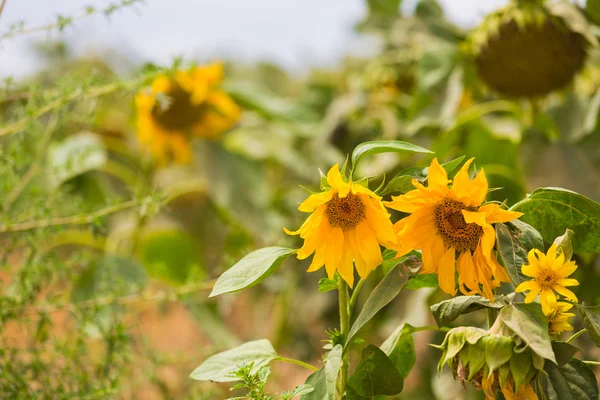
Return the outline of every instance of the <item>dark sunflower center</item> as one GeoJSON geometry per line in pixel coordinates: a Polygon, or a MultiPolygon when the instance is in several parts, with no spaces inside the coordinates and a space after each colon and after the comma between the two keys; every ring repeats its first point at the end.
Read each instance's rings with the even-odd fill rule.
{"type": "Polygon", "coordinates": [[[189,129],[202,119],[201,118],[206,106],[202,104],[198,105],[193,104],[191,100],[191,94],[176,84],[161,98],[157,98],[156,103],[152,110],[152,114],[158,123],[167,130],[184,130],[189,129]]]}
{"type": "Polygon", "coordinates": [[[345,198],[340,198],[336,193],[327,204],[326,213],[330,223],[333,227],[338,227],[345,231],[355,227],[359,222],[365,218],[364,209],[364,205],[358,196],[350,193],[345,198]]]}
{"type": "Polygon", "coordinates": [[[543,269],[536,279],[540,286],[541,286],[542,290],[553,289],[557,282],[558,278],[554,271],[549,269],[543,269]]]}
{"type": "Polygon", "coordinates": [[[478,225],[474,223],[466,223],[461,210],[476,211],[476,208],[467,206],[462,203],[449,198],[448,197],[436,206],[434,211],[436,227],[443,240],[446,247],[454,247],[457,253],[461,253],[467,251],[475,251],[483,234],[483,229],[478,225]]]}

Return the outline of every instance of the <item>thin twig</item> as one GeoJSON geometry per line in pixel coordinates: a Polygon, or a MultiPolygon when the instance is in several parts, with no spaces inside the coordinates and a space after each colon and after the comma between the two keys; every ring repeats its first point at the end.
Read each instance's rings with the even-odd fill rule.
{"type": "Polygon", "coordinates": [[[40,141],[35,159],[26,172],[12,190],[7,195],[4,200],[4,204],[3,206],[4,212],[8,211],[14,202],[20,195],[23,190],[36,175],[42,162],[44,153],[47,149],[47,145],[49,142],[56,127],[58,120],[58,115],[54,113],[53,117],[47,125],[40,141]]]}
{"type": "Polygon", "coordinates": [[[2,0],[2,2],[0,4],[0,16],[1,16],[5,6],[6,2],[6,0],[2,0]]]}
{"type": "Polygon", "coordinates": [[[72,216],[52,218],[51,219],[26,222],[0,226],[0,233],[15,232],[28,231],[28,230],[45,228],[53,226],[70,225],[85,225],[93,222],[98,218],[131,208],[144,204],[152,200],[152,196],[140,199],[132,200],[117,204],[86,214],[72,216]]]}
{"type": "Polygon", "coordinates": [[[121,297],[109,296],[101,297],[74,303],[70,302],[49,304],[35,305],[23,308],[23,313],[52,313],[63,310],[71,311],[113,305],[129,305],[140,302],[167,301],[176,301],[180,296],[200,291],[210,290],[214,287],[215,280],[211,280],[193,284],[185,285],[170,291],[145,291],[121,297]]]}

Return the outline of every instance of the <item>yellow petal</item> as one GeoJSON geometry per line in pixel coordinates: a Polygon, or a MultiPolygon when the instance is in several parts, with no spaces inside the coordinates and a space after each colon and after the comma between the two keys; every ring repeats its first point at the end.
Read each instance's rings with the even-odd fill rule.
{"type": "Polygon", "coordinates": [[[555,271],[558,275],[562,277],[566,277],[572,274],[577,268],[577,266],[574,261],[570,261],[555,269],[555,271]]]}
{"type": "Polygon", "coordinates": [[[477,210],[486,214],[486,222],[490,224],[495,223],[502,223],[511,221],[518,218],[523,215],[523,213],[512,211],[503,210],[498,204],[493,203],[489,203],[482,206],[477,210]]]}
{"type": "Polygon", "coordinates": [[[546,254],[548,261],[551,264],[555,262],[557,258],[557,254],[556,249],[557,248],[556,244],[552,244],[550,248],[548,250],[546,254]]]}
{"type": "Polygon", "coordinates": [[[532,290],[529,292],[525,298],[525,302],[527,303],[531,303],[535,300],[539,293],[540,293],[541,289],[539,286],[534,286],[532,290]]]}
{"type": "Polygon", "coordinates": [[[438,268],[438,272],[440,288],[445,292],[452,295],[456,294],[455,269],[455,251],[453,246],[445,251],[443,255],[439,260],[438,268]]]}
{"type": "Polygon", "coordinates": [[[562,286],[555,286],[554,289],[555,291],[569,300],[575,302],[579,301],[578,300],[575,294],[570,290],[562,286]]]}
{"type": "Polygon", "coordinates": [[[365,206],[365,214],[367,221],[376,235],[378,242],[385,246],[389,247],[397,242],[397,237],[395,233],[390,219],[390,215],[383,206],[380,201],[370,198],[364,195],[358,195],[365,206]]]}
{"type": "Polygon", "coordinates": [[[527,290],[533,290],[537,289],[539,293],[539,284],[535,281],[531,280],[533,281],[526,281],[521,283],[516,287],[515,292],[523,292],[527,290]]]}
{"type": "Polygon", "coordinates": [[[544,315],[549,315],[555,308],[557,302],[555,293],[552,290],[546,289],[541,291],[540,301],[544,315]]]}
{"type": "Polygon", "coordinates": [[[466,223],[475,223],[480,226],[483,227],[487,225],[486,220],[486,215],[487,214],[476,211],[472,211],[462,210],[462,212],[464,219],[466,223]]]}
{"type": "Polygon", "coordinates": [[[564,278],[565,279],[561,279],[557,280],[557,284],[563,286],[578,286],[579,284],[579,283],[576,279],[572,279],[564,278]]]}
{"type": "Polygon", "coordinates": [[[473,157],[466,162],[460,170],[455,176],[453,180],[452,187],[454,193],[460,198],[468,198],[470,194],[470,180],[468,171],[470,166],[474,159],[473,157]]]}
{"type": "Polygon", "coordinates": [[[345,243],[344,249],[342,255],[338,269],[338,272],[340,276],[349,286],[351,288],[353,287],[354,279],[354,272],[353,267],[352,256],[349,248],[348,247],[348,243],[345,243]]]}
{"type": "Polygon", "coordinates": [[[459,277],[471,291],[479,291],[479,285],[476,277],[475,268],[472,257],[471,253],[467,251],[460,254],[457,261],[457,268],[459,273],[459,277]]]}
{"type": "Polygon", "coordinates": [[[326,262],[326,268],[329,279],[333,279],[334,276],[342,257],[342,255],[344,248],[344,238],[343,231],[338,227],[328,229],[329,233],[329,237],[327,239],[326,256],[325,254],[326,262]]]}
{"type": "Polygon", "coordinates": [[[488,188],[488,184],[485,173],[482,167],[480,171],[477,175],[470,183],[471,187],[470,202],[466,205],[473,206],[479,206],[484,201],[487,194],[488,188]]]}
{"type": "Polygon", "coordinates": [[[446,188],[449,183],[451,182],[448,178],[446,170],[441,166],[436,158],[434,158],[431,163],[428,170],[428,187],[430,188],[441,187],[446,188]]]}
{"type": "Polygon", "coordinates": [[[374,270],[383,260],[380,247],[375,235],[368,224],[363,221],[357,225],[355,229],[356,233],[356,242],[358,246],[360,254],[365,263],[366,268],[370,271],[374,270]]]}
{"type": "Polygon", "coordinates": [[[328,202],[332,197],[334,193],[330,190],[324,192],[312,194],[303,202],[299,205],[298,210],[305,212],[313,212],[317,207],[322,205],[328,202]]]}
{"type": "Polygon", "coordinates": [[[365,279],[369,274],[371,272],[362,256],[361,256],[358,244],[356,238],[356,229],[351,229],[344,232],[346,242],[349,246],[353,256],[355,265],[358,273],[361,278],[365,279]]]}
{"type": "Polygon", "coordinates": [[[326,250],[325,250],[321,247],[322,248],[317,248],[313,257],[313,259],[307,271],[308,272],[313,272],[318,270],[324,266],[325,262],[325,258],[326,250]]]}
{"type": "Polygon", "coordinates": [[[350,189],[350,185],[343,180],[341,174],[339,170],[339,164],[335,164],[328,172],[327,176],[327,180],[332,189],[338,192],[340,198],[346,197],[350,189]]]}

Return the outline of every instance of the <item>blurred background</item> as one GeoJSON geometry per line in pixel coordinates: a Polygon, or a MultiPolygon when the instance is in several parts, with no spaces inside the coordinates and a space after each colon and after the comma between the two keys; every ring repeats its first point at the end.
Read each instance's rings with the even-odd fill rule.
{"type": "MultiPolygon", "coordinates": [[[[319,365],[327,328],[338,327],[336,293],[316,290],[324,272],[305,273],[308,263],[291,259],[263,284],[237,294],[208,299],[214,279],[250,251],[267,245],[300,246],[296,238],[284,235],[282,227],[297,228],[306,216],[295,209],[310,190],[319,190],[319,171],[342,162],[357,144],[370,140],[403,140],[431,149],[442,162],[466,155],[486,170],[492,191],[488,198],[512,205],[540,186],[561,186],[600,202],[600,66],[597,47],[600,6],[594,1],[564,2],[480,0],[224,1],[65,1],[5,0],[0,15],[0,194],[4,200],[0,217],[0,238],[4,250],[0,256],[0,398],[223,399],[235,395],[227,385],[194,382],[187,375],[211,354],[250,340],[268,337],[280,354],[319,365]],[[180,134],[192,157],[184,164],[168,157],[159,161],[144,139],[161,133],[142,130],[138,93],[146,93],[156,79],[217,60],[223,63],[223,78],[217,85],[241,110],[238,118],[216,135],[180,134]],[[520,61],[533,53],[539,62],[520,61]]],[[[398,399],[478,399],[483,395],[460,387],[450,374],[435,375],[439,352],[426,344],[442,341],[442,335],[419,331],[414,336],[417,363],[398,399]]],[[[415,326],[435,325],[428,306],[447,297],[436,288],[404,291],[361,335],[378,344],[405,321],[415,326]]],[[[431,156],[382,153],[362,162],[356,175],[369,177],[372,190],[408,168],[428,166],[431,156]]],[[[596,254],[578,254],[579,299],[597,305],[600,263],[596,254]]],[[[280,392],[302,383],[311,371],[278,362],[268,385],[269,392],[280,392]]],[[[459,318],[456,324],[482,324],[477,314],[459,318]]],[[[598,359],[598,351],[582,341],[589,359],[598,359]]],[[[365,285],[373,287],[383,275],[381,267],[365,285]]],[[[402,179],[396,190],[408,192],[411,179],[402,179]]],[[[148,117],[160,114],[153,105],[148,117]]]]}

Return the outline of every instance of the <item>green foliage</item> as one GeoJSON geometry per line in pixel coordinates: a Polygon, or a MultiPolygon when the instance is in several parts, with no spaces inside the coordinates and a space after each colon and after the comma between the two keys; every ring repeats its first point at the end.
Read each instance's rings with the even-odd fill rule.
{"type": "Polygon", "coordinates": [[[371,399],[375,396],[380,395],[395,395],[400,393],[403,388],[403,377],[392,362],[382,350],[373,345],[369,345],[362,351],[362,357],[353,374],[348,381],[347,396],[348,400],[356,400],[371,399]]]}
{"type": "Polygon", "coordinates": [[[597,347],[600,347],[600,305],[593,306],[589,307],[589,306],[578,305],[578,307],[582,320],[584,326],[588,334],[597,347]]]}
{"type": "Polygon", "coordinates": [[[517,285],[524,281],[531,279],[524,276],[521,271],[522,266],[529,263],[527,258],[529,251],[535,248],[539,250],[544,249],[542,236],[535,228],[519,220],[515,220],[504,224],[495,224],[497,246],[498,250],[499,259],[506,269],[509,276],[514,285],[517,285]]]}
{"type": "Polygon", "coordinates": [[[458,296],[451,299],[440,302],[431,306],[431,310],[439,327],[448,325],[457,318],[462,315],[483,309],[493,309],[500,310],[510,303],[514,295],[508,296],[500,296],[496,297],[494,302],[480,296],[458,296]]]}
{"type": "Polygon", "coordinates": [[[298,386],[291,391],[287,391],[281,394],[269,395],[265,393],[265,385],[271,373],[270,366],[263,366],[255,372],[254,363],[252,362],[247,364],[242,365],[238,370],[231,373],[230,377],[240,381],[230,390],[241,389],[247,389],[248,393],[241,397],[235,397],[227,400],[245,399],[258,400],[290,400],[295,397],[305,395],[315,390],[308,385],[304,384],[298,386]]]}
{"type": "Polygon", "coordinates": [[[596,378],[592,370],[580,360],[576,359],[572,359],[569,363],[560,367],[550,363],[546,363],[545,368],[547,375],[540,374],[538,380],[536,391],[540,400],[597,400],[599,393],[596,378]]]}
{"type": "Polygon", "coordinates": [[[389,358],[401,374],[403,378],[407,378],[416,361],[416,352],[414,346],[414,341],[412,335],[415,329],[414,327],[408,324],[404,323],[397,328],[381,345],[381,349],[389,358]]]}
{"type": "Polygon", "coordinates": [[[353,172],[360,161],[364,156],[381,153],[400,152],[427,153],[433,153],[429,150],[406,142],[398,141],[374,141],[372,142],[365,142],[358,145],[354,150],[351,157],[352,167],[351,172],[353,172]]]}
{"type": "Polygon", "coordinates": [[[556,364],[555,356],[552,348],[548,331],[548,323],[538,304],[534,304],[514,303],[503,308],[500,312],[499,318],[505,324],[529,346],[531,350],[543,358],[551,361],[556,364]]]}

